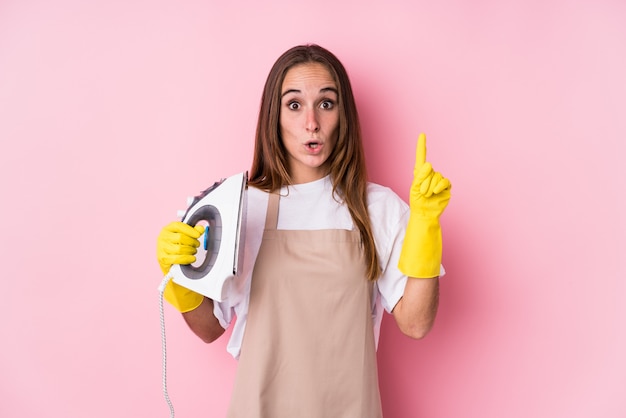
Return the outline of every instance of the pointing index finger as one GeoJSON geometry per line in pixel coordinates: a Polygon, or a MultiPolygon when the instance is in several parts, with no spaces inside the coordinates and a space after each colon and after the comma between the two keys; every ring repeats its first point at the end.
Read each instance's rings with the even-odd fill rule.
{"type": "Polygon", "coordinates": [[[419,169],[426,161],[426,138],[425,134],[421,133],[418,138],[416,150],[415,169],[419,169]]]}

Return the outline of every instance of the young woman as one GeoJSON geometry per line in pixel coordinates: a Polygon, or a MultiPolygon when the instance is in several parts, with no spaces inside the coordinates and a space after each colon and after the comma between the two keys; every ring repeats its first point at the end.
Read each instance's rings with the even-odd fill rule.
{"type": "MultiPolygon", "coordinates": [[[[376,363],[376,350],[383,309],[392,313],[400,329],[410,337],[421,338],[431,329],[437,310],[441,255],[441,233],[438,220],[450,197],[450,183],[425,161],[425,137],[419,136],[410,208],[388,188],[368,182],[357,110],[347,74],[339,60],[330,52],[316,45],[303,45],[288,50],[275,63],[268,76],[263,93],[256,134],[255,151],[249,179],[244,271],[224,302],[216,302],[169,281],[164,297],[180,311],[193,332],[208,343],[214,341],[234,322],[228,350],[240,362],[228,417],[382,417],[376,363]]],[[[186,264],[193,262],[202,228],[174,222],[163,229],[158,239],[157,257],[165,274],[173,263],[186,264]]]]}

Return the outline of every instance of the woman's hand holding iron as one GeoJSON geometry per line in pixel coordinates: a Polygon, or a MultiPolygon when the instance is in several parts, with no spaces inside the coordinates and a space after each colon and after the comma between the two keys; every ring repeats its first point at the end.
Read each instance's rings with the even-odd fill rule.
{"type": "MultiPolygon", "coordinates": [[[[204,232],[204,227],[200,225],[193,227],[185,223],[177,221],[171,223],[162,229],[157,239],[157,259],[164,274],[167,274],[173,264],[190,264],[196,261],[195,255],[200,244],[198,239],[204,232]]],[[[204,296],[192,291],[169,280],[165,288],[163,297],[178,310],[181,312],[187,312],[196,308],[202,303],[204,296]]]]}

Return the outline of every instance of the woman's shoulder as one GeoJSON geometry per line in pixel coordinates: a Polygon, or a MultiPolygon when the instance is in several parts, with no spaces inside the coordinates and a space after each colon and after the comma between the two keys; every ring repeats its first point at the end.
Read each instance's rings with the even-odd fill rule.
{"type": "Polygon", "coordinates": [[[407,221],[409,212],[409,205],[397,195],[391,188],[374,183],[368,183],[368,210],[372,227],[375,235],[384,240],[390,235],[394,235],[396,231],[403,228],[407,221]]]}
{"type": "Polygon", "coordinates": [[[374,183],[368,183],[368,211],[373,234],[375,238],[378,254],[383,265],[386,266],[389,261],[394,246],[398,242],[398,238],[403,232],[409,217],[409,207],[391,188],[374,183]]]}
{"type": "Polygon", "coordinates": [[[368,207],[370,210],[382,207],[391,210],[396,210],[403,214],[408,208],[408,206],[405,201],[400,198],[394,190],[389,187],[370,182],[367,189],[368,199],[368,207]]]}
{"type": "Polygon", "coordinates": [[[265,220],[266,212],[269,193],[255,187],[247,187],[247,199],[246,204],[247,208],[247,219],[248,229],[254,229],[258,225],[257,229],[263,227],[265,220]]]}

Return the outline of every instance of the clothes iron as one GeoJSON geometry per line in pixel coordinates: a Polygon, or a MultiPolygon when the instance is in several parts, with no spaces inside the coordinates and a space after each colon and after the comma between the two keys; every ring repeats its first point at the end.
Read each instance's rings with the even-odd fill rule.
{"type": "Polygon", "coordinates": [[[247,172],[243,172],[221,180],[194,198],[181,221],[193,226],[203,223],[206,227],[204,235],[200,239],[201,245],[196,256],[196,262],[188,265],[173,264],[170,270],[173,282],[217,301],[221,301],[226,297],[230,280],[241,271],[243,260],[243,246],[247,207],[247,172]]]}

